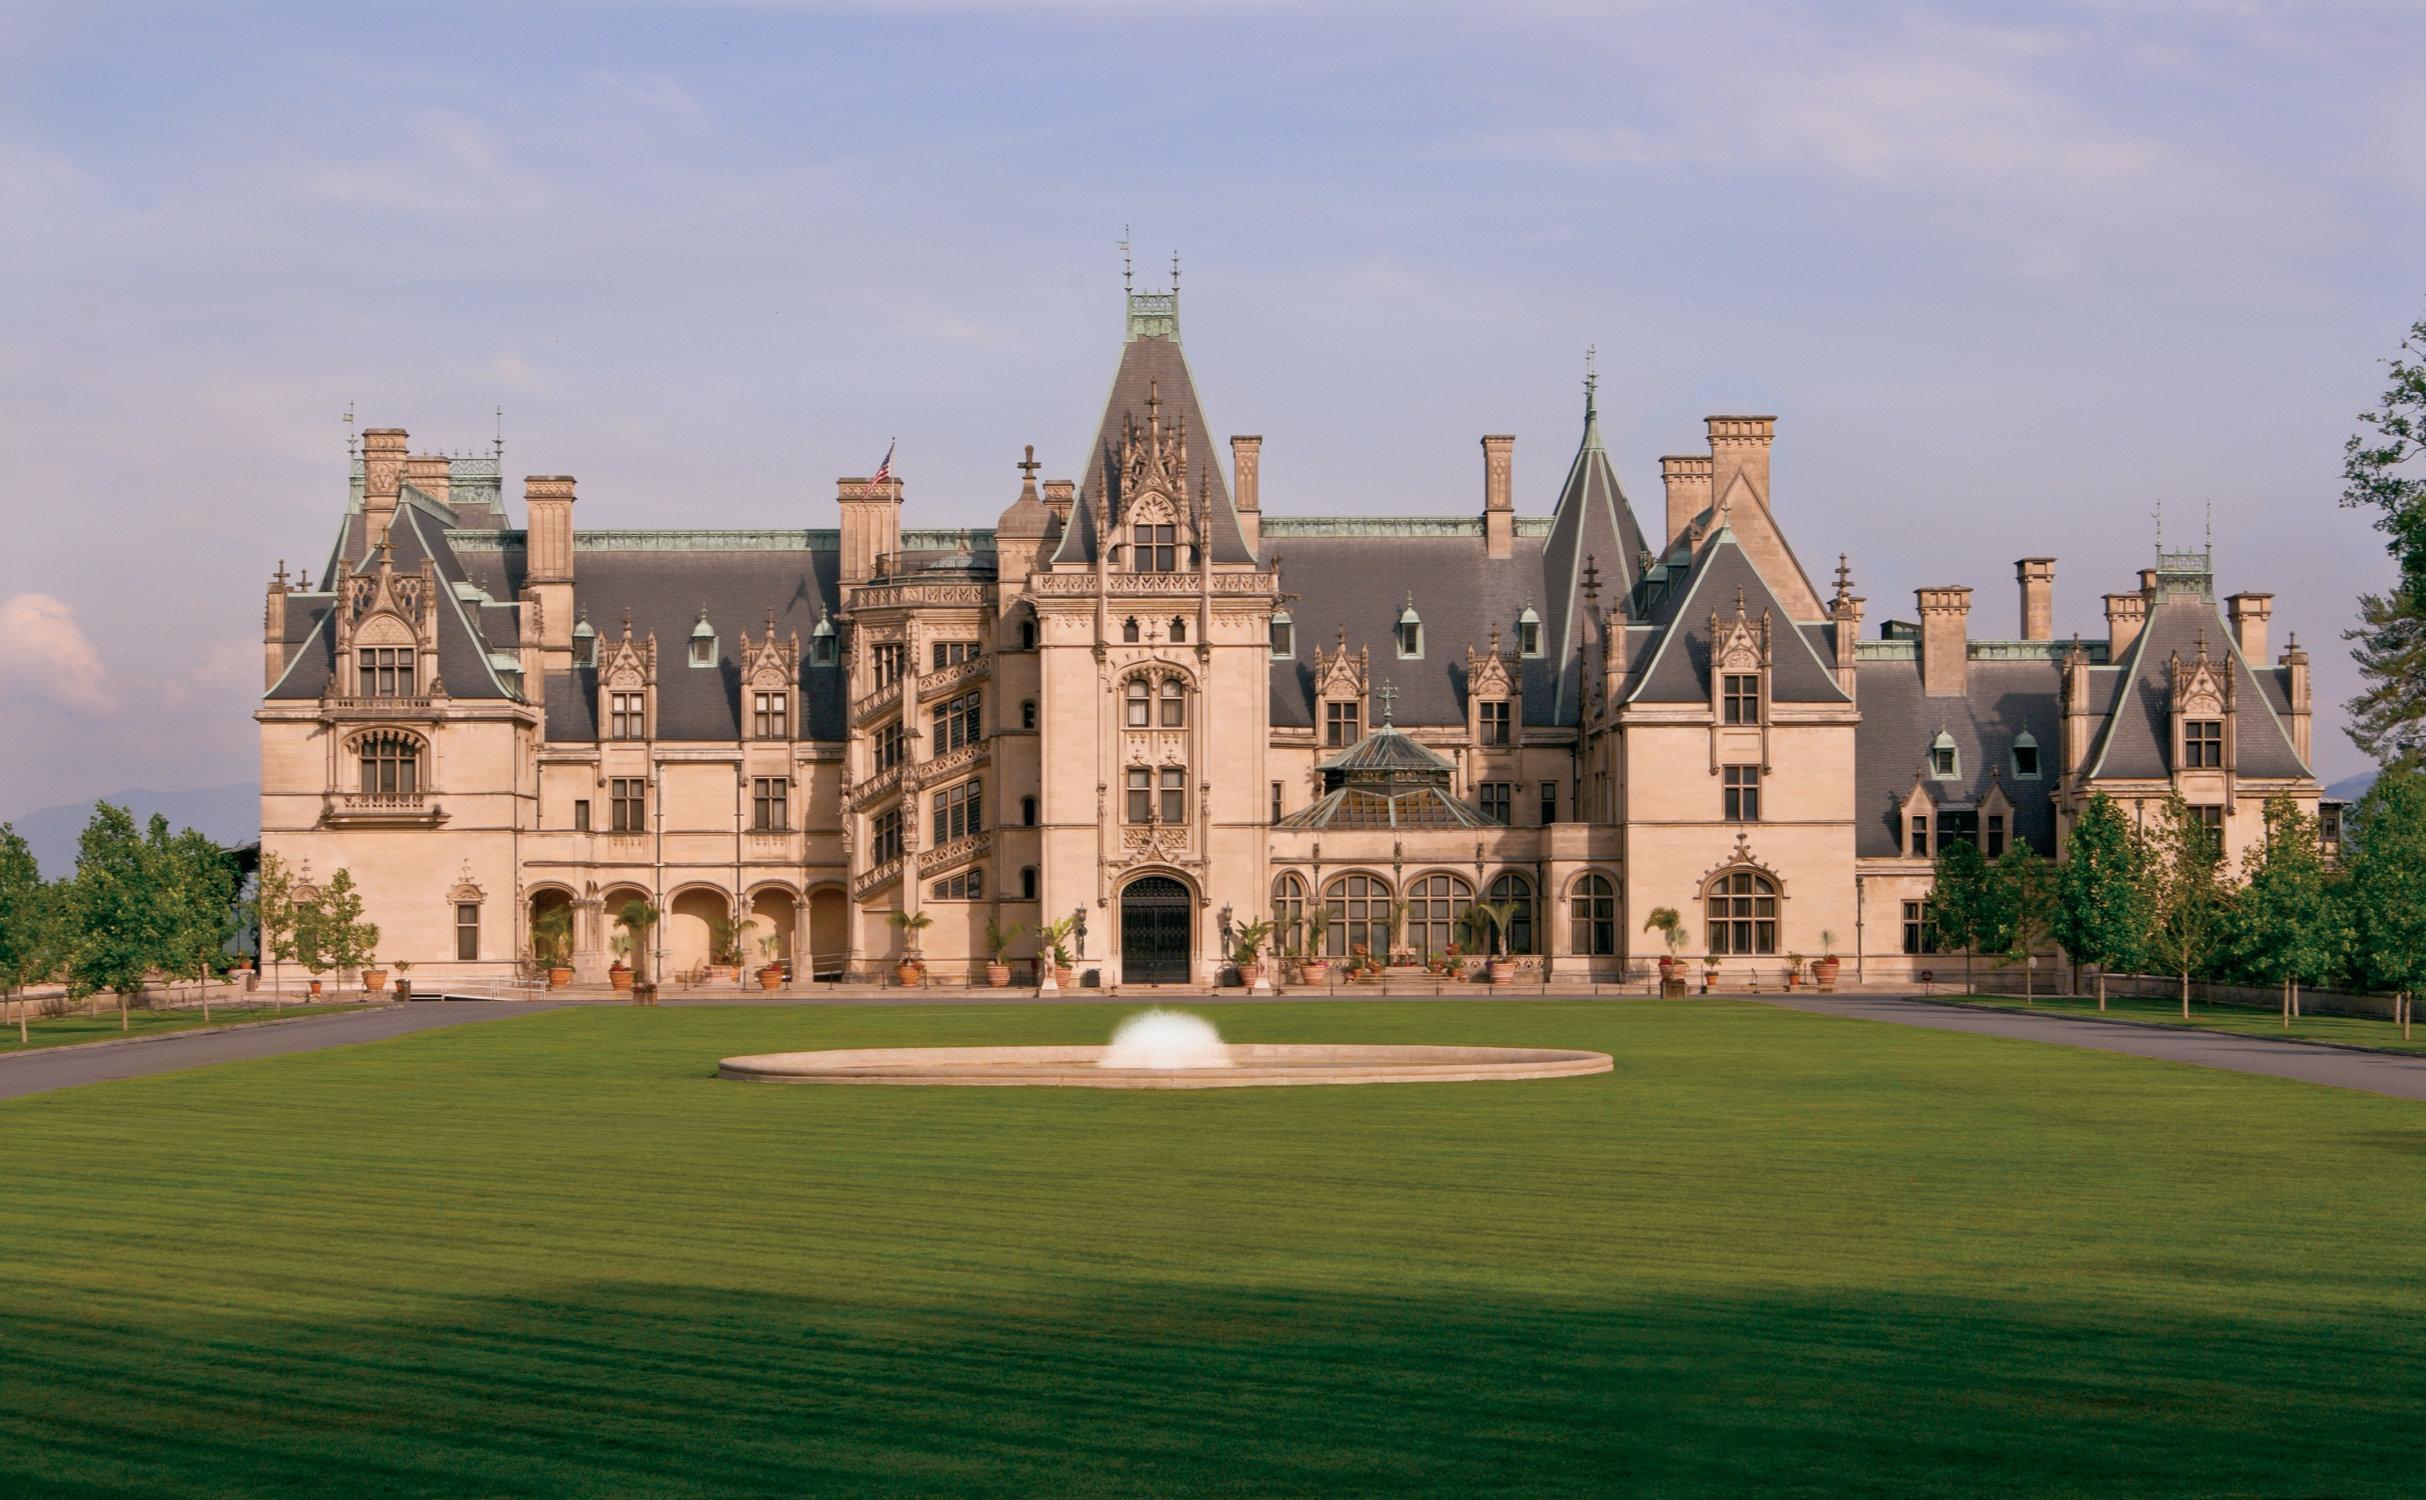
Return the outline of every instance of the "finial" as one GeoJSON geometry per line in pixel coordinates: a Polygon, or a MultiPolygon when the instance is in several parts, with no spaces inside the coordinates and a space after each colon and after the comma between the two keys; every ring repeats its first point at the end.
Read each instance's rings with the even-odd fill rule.
{"type": "Polygon", "coordinates": [[[1381,688],[1377,690],[1376,695],[1382,702],[1383,724],[1388,727],[1393,724],[1394,708],[1394,699],[1399,693],[1387,678],[1381,688]]]}
{"type": "MultiPolygon", "coordinates": [[[[502,454],[504,445],[502,427],[502,405],[498,404],[494,410],[495,424],[495,435],[493,441],[493,456],[502,464],[502,454]]],[[[502,478],[502,465],[499,473],[502,478]]]]}
{"type": "Polygon", "coordinates": [[[1587,399],[1587,416],[1593,415],[1596,408],[1596,397],[1597,375],[1595,366],[1596,354],[1596,345],[1588,345],[1586,355],[1586,374],[1584,380],[1584,389],[1587,399]]]}
{"type": "Polygon", "coordinates": [[[2155,528],[2157,550],[2161,553],[2163,544],[2163,502],[2160,496],[2155,502],[2152,514],[2155,528]]]}
{"type": "Polygon", "coordinates": [[[1736,609],[1739,616],[1745,614],[1746,600],[1744,587],[1739,584],[1736,590],[1736,609]]]}
{"type": "Polygon", "coordinates": [[[1025,485],[1033,486],[1035,474],[1042,465],[1034,459],[1034,444],[1026,444],[1024,460],[1014,466],[1023,472],[1025,485]]]}
{"type": "Polygon", "coordinates": [[[1133,269],[1129,226],[1124,222],[1123,236],[1119,244],[1123,259],[1124,293],[1133,293],[1133,269]]]}
{"type": "Polygon", "coordinates": [[[311,592],[311,584],[307,568],[299,572],[296,585],[296,591],[306,593],[311,592]]]}
{"type": "Polygon", "coordinates": [[[1839,564],[1836,574],[1836,584],[1838,596],[1843,597],[1849,593],[1850,585],[1850,574],[1848,554],[1840,553],[1839,564]]]}
{"type": "Polygon", "coordinates": [[[2213,510],[2212,499],[2205,501],[2205,547],[2212,554],[2213,537],[2212,532],[2212,514],[2213,510]]]}
{"type": "Polygon", "coordinates": [[[1588,600],[1596,600],[1599,589],[1599,577],[1595,555],[1587,554],[1583,576],[1583,590],[1588,600]]]}
{"type": "Polygon", "coordinates": [[[282,557],[278,563],[274,576],[278,588],[282,591],[286,589],[288,582],[288,573],[282,557]]]}
{"type": "Polygon", "coordinates": [[[1159,378],[1150,378],[1147,404],[1150,426],[1159,426],[1159,408],[1162,403],[1159,394],[1159,378]]]}
{"type": "Polygon", "coordinates": [[[349,461],[355,458],[357,453],[357,436],[355,430],[355,403],[349,399],[342,419],[348,430],[346,440],[349,461]]]}
{"type": "Polygon", "coordinates": [[[1175,249],[1172,254],[1171,292],[1175,297],[1178,293],[1180,281],[1180,255],[1175,249]]]}

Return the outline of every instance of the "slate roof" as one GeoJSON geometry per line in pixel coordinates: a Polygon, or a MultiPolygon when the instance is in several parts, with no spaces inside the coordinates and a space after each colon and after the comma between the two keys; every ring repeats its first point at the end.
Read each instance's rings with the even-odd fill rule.
{"type": "Polygon", "coordinates": [[[1320,763],[1317,769],[1352,779],[1424,776],[1446,779],[1455,773],[1452,763],[1387,722],[1336,755],[1320,763]]]}
{"type": "Polygon", "coordinates": [[[2055,826],[2053,803],[2061,735],[2060,665],[2053,661],[1971,660],[1963,696],[1925,696],[1917,658],[1861,659],[1855,666],[1861,720],[1855,732],[1855,837],[1858,856],[1892,856],[1901,853],[1901,808],[1919,775],[1933,802],[1956,806],[1975,806],[1994,778],[2014,807],[2012,833],[2043,854],[2054,850],[2055,826]],[[1957,749],[1957,777],[1943,782],[1924,776],[1930,749],[1943,731],[1957,749]],[[2011,748],[2026,731],[2039,749],[2039,779],[2021,781],[2013,775],[2011,748]]]}
{"type": "Polygon", "coordinates": [[[2198,656],[2202,636],[2211,661],[2226,662],[2234,675],[2236,700],[2234,762],[2238,775],[2295,778],[2309,776],[2273,707],[2275,700],[2234,647],[2229,629],[2210,599],[2186,593],[2158,597],[2150,606],[2146,623],[2119,667],[2115,705],[2092,749],[2088,760],[2094,777],[2163,778],[2171,774],[2169,659],[2177,653],[2187,664],[2198,656]]]}
{"type": "Polygon", "coordinates": [[[1058,563],[1093,563],[1097,559],[1099,518],[1119,512],[1119,461],[1124,423],[1132,416],[1141,427],[1146,424],[1149,393],[1160,397],[1166,425],[1184,419],[1192,484],[1203,485],[1200,503],[1209,503],[1212,560],[1217,563],[1254,563],[1241,532],[1212,429],[1206,422],[1178,338],[1135,333],[1125,342],[1068,527],[1052,559],[1058,563]]]}
{"type": "Polygon", "coordinates": [[[1700,553],[1688,564],[1668,564],[1663,578],[1650,584],[1637,599],[1653,643],[1643,655],[1623,693],[1625,702],[1672,703],[1706,702],[1710,699],[1711,613],[1719,614],[1722,631],[1734,618],[1739,592],[1746,615],[1757,621],[1767,611],[1772,624],[1770,693],[1774,702],[1834,703],[1846,702],[1829,659],[1821,654],[1830,647],[1824,628],[1815,636],[1790,623],[1784,607],[1729,528],[1720,527],[1704,540],[1700,553]]]}
{"type": "Polygon", "coordinates": [[[1554,722],[1573,722],[1581,716],[1583,648],[1589,626],[1582,579],[1588,558],[1595,567],[1602,598],[1621,612],[1639,580],[1644,536],[1612,468],[1598,427],[1595,396],[1588,387],[1583,435],[1555,506],[1543,563],[1550,596],[1544,603],[1546,634],[1555,686],[1554,722]]]}
{"type": "MultiPolygon", "coordinates": [[[[463,699],[499,699],[519,696],[511,674],[501,674],[490,653],[513,653],[518,643],[517,611],[509,605],[500,610],[481,600],[466,600],[455,586],[470,578],[447,538],[444,523],[452,517],[417,492],[408,491],[389,528],[392,566],[398,574],[416,572],[425,558],[432,562],[438,582],[438,672],[448,696],[463,699]]],[[[316,700],[325,692],[334,672],[333,596],[290,596],[290,622],[298,599],[309,600],[307,633],[278,682],[264,695],[272,701],[316,700]]],[[[377,565],[362,554],[363,527],[360,515],[348,515],[327,575],[333,579],[339,557],[351,558],[358,570],[377,565]]]]}

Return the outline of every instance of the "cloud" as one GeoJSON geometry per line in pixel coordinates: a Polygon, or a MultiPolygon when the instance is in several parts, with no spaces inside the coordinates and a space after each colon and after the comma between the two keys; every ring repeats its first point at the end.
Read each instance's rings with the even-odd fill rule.
{"type": "Polygon", "coordinates": [[[106,684],[101,661],[75,620],[72,607],[49,594],[24,592],[0,602],[0,682],[13,683],[49,699],[61,706],[90,713],[108,713],[117,705],[106,684]]]}

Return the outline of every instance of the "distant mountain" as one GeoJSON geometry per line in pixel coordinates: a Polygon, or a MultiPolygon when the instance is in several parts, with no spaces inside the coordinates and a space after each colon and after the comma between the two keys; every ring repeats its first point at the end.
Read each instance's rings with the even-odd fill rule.
{"type": "Polygon", "coordinates": [[[2371,788],[2379,773],[2373,769],[2327,785],[2322,792],[2326,798],[2356,802],[2371,788]]]}
{"type": "Polygon", "coordinates": [[[114,792],[100,799],[39,809],[7,820],[28,843],[47,879],[73,873],[81,832],[90,821],[96,801],[104,800],[129,808],[140,826],[156,813],[166,816],[173,829],[192,828],[229,847],[254,841],[259,837],[259,789],[249,783],[166,792],[136,789],[114,792]]]}

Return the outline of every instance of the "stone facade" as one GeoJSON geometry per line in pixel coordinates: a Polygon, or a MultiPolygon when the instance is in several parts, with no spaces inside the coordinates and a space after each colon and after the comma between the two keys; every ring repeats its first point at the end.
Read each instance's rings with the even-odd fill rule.
{"type": "Polygon", "coordinates": [[[2018,635],[1974,637],[1968,587],[1929,588],[1869,640],[1847,567],[1824,595],[1805,573],[1772,506],[1770,416],[1711,416],[1705,452],[1663,458],[1663,534],[1644,534],[1604,449],[1588,388],[1583,432],[1547,516],[1525,514],[1513,437],[1483,437],[1483,508],[1473,517],[1299,517],[1264,512],[1260,437],[1231,437],[1225,474],[1180,348],[1176,293],[1133,294],[1112,393],[1077,481],[1044,481],[1030,449],[1015,498],[990,532],[907,529],[898,478],[841,479],[833,530],[577,531],[572,477],[527,479],[525,529],[509,528],[495,461],[411,454],[403,430],[369,431],[320,586],[280,570],[267,595],[262,731],[264,844],[307,875],[350,868],[391,958],[427,982],[496,977],[527,961],[535,915],[570,906],[573,968],[602,980],[633,898],[663,910],[647,954],[661,975],[694,973],[723,947],[796,976],[884,973],[911,941],[948,978],[982,967],[984,926],[1080,918],[1079,967],[1104,983],[1217,978],[1226,922],[1330,911],[1329,949],[1441,950],[1477,899],[1516,902],[1515,947],[1552,980],[1640,977],[1664,950],[1642,925],[1661,906],[1684,917],[1686,955],[1775,978],[1789,953],[1842,955],[1848,977],[1895,978],[1935,964],[1910,918],[1946,839],[2054,851],[2093,788],[2145,813],[2175,789],[2213,818],[2235,855],[2261,835],[2264,800],[2285,791],[2314,810],[2307,659],[2296,644],[2268,660],[2269,596],[2237,594],[2219,611],[2206,553],[2164,552],[2135,589],[2107,596],[2106,640],[2050,640],[2055,559],[2020,559],[2018,635]]]}

